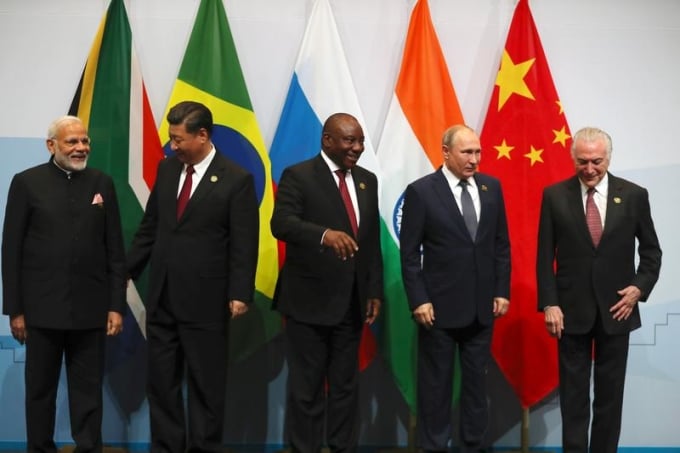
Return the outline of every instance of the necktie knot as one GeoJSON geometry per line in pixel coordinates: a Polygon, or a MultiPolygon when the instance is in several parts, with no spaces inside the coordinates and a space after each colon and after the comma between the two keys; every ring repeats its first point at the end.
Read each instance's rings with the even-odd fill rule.
{"type": "Polygon", "coordinates": [[[193,164],[189,164],[186,169],[186,174],[188,175],[190,175],[196,172],[195,171],[193,164]]]}

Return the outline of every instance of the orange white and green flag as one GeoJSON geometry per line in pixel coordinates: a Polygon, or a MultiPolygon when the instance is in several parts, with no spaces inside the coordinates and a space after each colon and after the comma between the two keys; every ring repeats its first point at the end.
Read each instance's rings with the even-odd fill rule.
{"type": "Polygon", "coordinates": [[[436,170],[442,165],[441,137],[446,128],[454,124],[463,123],[463,118],[432,21],[427,0],[418,0],[412,10],[400,70],[379,143],[377,154],[382,174],[382,185],[380,206],[383,222],[381,236],[385,274],[385,302],[382,317],[382,330],[381,342],[383,354],[412,413],[416,413],[415,371],[417,336],[416,326],[413,321],[402,282],[399,249],[399,232],[404,190],[409,183],[436,170]]]}

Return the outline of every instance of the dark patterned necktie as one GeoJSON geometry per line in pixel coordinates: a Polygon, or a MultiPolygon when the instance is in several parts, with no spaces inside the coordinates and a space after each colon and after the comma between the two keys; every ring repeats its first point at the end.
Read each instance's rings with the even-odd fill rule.
{"type": "Polygon", "coordinates": [[[587,192],[586,207],[586,221],[594,246],[597,247],[601,239],[602,233],[602,224],[600,214],[593,197],[595,192],[596,192],[594,188],[590,188],[587,192]]]}

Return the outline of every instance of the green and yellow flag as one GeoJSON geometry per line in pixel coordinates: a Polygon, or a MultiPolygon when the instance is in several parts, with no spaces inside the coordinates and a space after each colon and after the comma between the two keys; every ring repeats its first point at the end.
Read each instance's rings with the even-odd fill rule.
{"type": "MultiPolygon", "coordinates": [[[[221,0],[201,0],[185,54],[159,132],[164,141],[168,141],[168,124],[165,118],[170,108],[182,101],[189,100],[203,103],[212,111],[214,123],[212,139],[218,151],[235,161],[253,174],[260,207],[259,257],[256,278],[255,305],[246,316],[233,323],[231,328],[232,336],[231,348],[233,353],[230,357],[238,358],[253,351],[281,330],[281,317],[270,308],[279,266],[277,243],[271,234],[269,226],[274,201],[270,161],[249,96],[223,4],[221,0]]],[[[173,153],[167,144],[165,148],[167,154],[173,153]]]]}

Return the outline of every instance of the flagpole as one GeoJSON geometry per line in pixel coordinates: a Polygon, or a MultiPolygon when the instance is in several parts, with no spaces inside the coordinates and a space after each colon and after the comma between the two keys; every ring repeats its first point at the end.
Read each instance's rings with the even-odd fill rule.
{"type": "MultiPolygon", "coordinates": [[[[509,453],[529,453],[529,445],[530,441],[529,438],[530,428],[529,407],[523,407],[522,410],[521,426],[520,441],[520,450],[513,450],[509,453]]],[[[549,451],[541,451],[535,453],[553,453],[555,452],[549,451]]]]}

